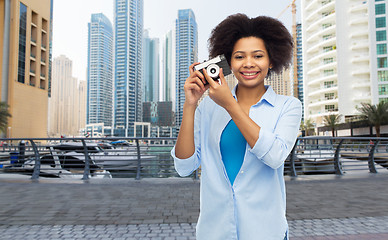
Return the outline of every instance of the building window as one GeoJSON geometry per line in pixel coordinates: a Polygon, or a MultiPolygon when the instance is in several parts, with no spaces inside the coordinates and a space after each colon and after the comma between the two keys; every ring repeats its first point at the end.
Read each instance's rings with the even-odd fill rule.
{"type": "Polygon", "coordinates": [[[322,29],[325,29],[332,26],[332,24],[330,23],[326,23],[322,25],[322,29]]]}
{"type": "Polygon", "coordinates": [[[19,44],[18,65],[18,82],[23,83],[25,82],[25,64],[26,58],[25,60],[26,50],[26,29],[27,21],[26,23],[27,17],[27,6],[20,2],[19,28],[19,44]]]}
{"type": "Polygon", "coordinates": [[[335,106],[336,105],[325,105],[325,111],[327,112],[331,112],[336,111],[335,106]]]}
{"type": "Polygon", "coordinates": [[[388,89],[388,84],[381,84],[383,85],[379,85],[378,89],[379,91],[379,95],[387,95],[388,91],[387,93],[388,89]]]}
{"type": "Polygon", "coordinates": [[[384,70],[382,71],[378,71],[378,80],[381,81],[388,81],[388,70],[384,70]]]}
{"type": "Polygon", "coordinates": [[[329,76],[334,74],[334,70],[332,69],[328,69],[330,70],[324,70],[323,73],[324,76],[329,76]]]}
{"type": "Polygon", "coordinates": [[[377,18],[376,19],[376,28],[381,28],[386,27],[386,18],[384,17],[379,17],[377,18]]]}
{"type": "Polygon", "coordinates": [[[384,102],[384,103],[388,102],[388,98],[381,98],[380,97],[379,102],[384,102]]]}
{"type": "Polygon", "coordinates": [[[387,46],[384,42],[384,44],[377,44],[377,54],[381,55],[382,54],[387,54],[387,46]]]}
{"type": "Polygon", "coordinates": [[[386,31],[384,30],[382,31],[377,31],[376,34],[376,40],[379,41],[385,41],[386,39],[386,31]]]}
{"type": "Polygon", "coordinates": [[[325,100],[330,100],[334,99],[334,93],[325,93],[325,100]]]}
{"type": "Polygon", "coordinates": [[[385,4],[377,4],[375,7],[375,14],[377,15],[384,14],[386,13],[385,8],[385,4]]]}
{"type": "Polygon", "coordinates": [[[330,88],[334,86],[334,81],[326,81],[328,82],[324,82],[324,88],[330,88]]]}
{"type": "Polygon", "coordinates": [[[324,58],[323,61],[324,64],[328,64],[333,62],[334,60],[332,57],[330,58],[324,58]]]}
{"type": "Polygon", "coordinates": [[[378,60],[378,68],[386,68],[388,66],[387,63],[387,57],[384,57],[376,59],[378,60]]]}
{"type": "Polygon", "coordinates": [[[324,47],[323,48],[323,52],[328,52],[337,48],[334,46],[326,46],[324,47]]]}

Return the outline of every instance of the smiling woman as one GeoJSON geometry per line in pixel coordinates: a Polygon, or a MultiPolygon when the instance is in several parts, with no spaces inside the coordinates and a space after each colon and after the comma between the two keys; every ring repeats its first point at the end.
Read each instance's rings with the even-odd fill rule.
{"type": "Polygon", "coordinates": [[[249,18],[243,14],[236,14],[228,17],[213,29],[209,42],[210,57],[224,54],[238,83],[231,93],[228,87],[221,68],[219,77],[221,85],[205,72],[195,71],[193,67],[200,63],[195,63],[189,67],[190,75],[186,80],[184,88],[186,98],[183,109],[183,118],[176,145],[171,153],[174,158],[176,171],[183,176],[188,175],[201,165],[201,200],[200,215],[197,226],[197,239],[234,239],[247,240],[254,239],[277,240],[288,239],[288,228],[285,211],[284,161],[292,149],[298,133],[302,110],[300,101],[294,97],[277,95],[270,86],[264,86],[264,79],[272,72],[278,72],[289,66],[292,54],[292,37],[282,23],[275,19],[268,17],[249,18]],[[210,94],[197,106],[198,101],[208,88],[210,94]]]}

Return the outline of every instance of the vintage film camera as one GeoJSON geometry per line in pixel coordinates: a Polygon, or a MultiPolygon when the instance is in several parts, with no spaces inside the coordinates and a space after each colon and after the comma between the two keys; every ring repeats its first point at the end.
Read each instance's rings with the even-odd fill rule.
{"type": "Polygon", "coordinates": [[[197,71],[197,70],[201,72],[203,74],[202,69],[206,69],[207,72],[209,76],[220,83],[219,79],[220,67],[221,69],[222,67],[224,76],[226,76],[232,73],[227,61],[224,55],[219,55],[214,58],[194,66],[194,70],[197,71]]]}

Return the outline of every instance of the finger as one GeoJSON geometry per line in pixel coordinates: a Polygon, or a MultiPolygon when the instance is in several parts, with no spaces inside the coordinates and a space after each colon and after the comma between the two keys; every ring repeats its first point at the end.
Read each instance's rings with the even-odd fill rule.
{"type": "Polygon", "coordinates": [[[205,85],[203,81],[203,80],[198,77],[197,77],[194,79],[196,84],[204,91],[206,90],[205,85]]]}
{"type": "Polygon", "coordinates": [[[221,68],[220,67],[220,72],[219,77],[220,75],[220,81],[221,85],[227,84],[225,77],[223,73],[223,69],[221,68]]]}
{"type": "Polygon", "coordinates": [[[194,66],[200,64],[199,62],[196,62],[194,63],[189,66],[189,71],[191,75],[194,71],[194,66]]]}
{"type": "Polygon", "coordinates": [[[198,77],[191,77],[193,78],[189,78],[188,81],[189,84],[193,84],[197,85],[204,91],[206,90],[205,86],[201,79],[198,77]]]}
{"type": "Polygon", "coordinates": [[[214,84],[217,84],[207,73],[206,69],[203,69],[203,72],[205,77],[207,81],[211,87],[215,87],[216,85],[214,84]]]}
{"type": "Polygon", "coordinates": [[[192,90],[200,93],[203,92],[203,88],[202,90],[201,87],[194,83],[195,84],[191,84],[187,86],[188,90],[192,90]]]}

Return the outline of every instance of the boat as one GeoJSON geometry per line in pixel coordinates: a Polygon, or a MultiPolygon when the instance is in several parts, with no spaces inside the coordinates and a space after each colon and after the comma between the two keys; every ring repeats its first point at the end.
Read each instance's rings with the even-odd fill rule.
{"type": "Polygon", "coordinates": [[[313,139],[306,139],[298,144],[296,152],[296,156],[302,167],[304,173],[335,173],[334,164],[335,150],[333,146],[332,140],[328,138],[321,139],[317,139],[311,138],[313,139]]]}
{"type": "MultiPolygon", "coordinates": [[[[86,145],[88,153],[90,159],[96,166],[106,170],[129,170],[134,169],[138,167],[138,155],[136,149],[129,148],[123,147],[115,147],[109,143],[102,142],[98,143],[91,142],[87,142],[86,145]]],[[[85,156],[84,147],[82,142],[66,142],[50,146],[50,155],[54,156],[58,156],[59,159],[76,159],[80,160],[85,161],[85,156]]],[[[153,156],[142,153],[141,156],[141,160],[153,159],[153,156]]]]}

